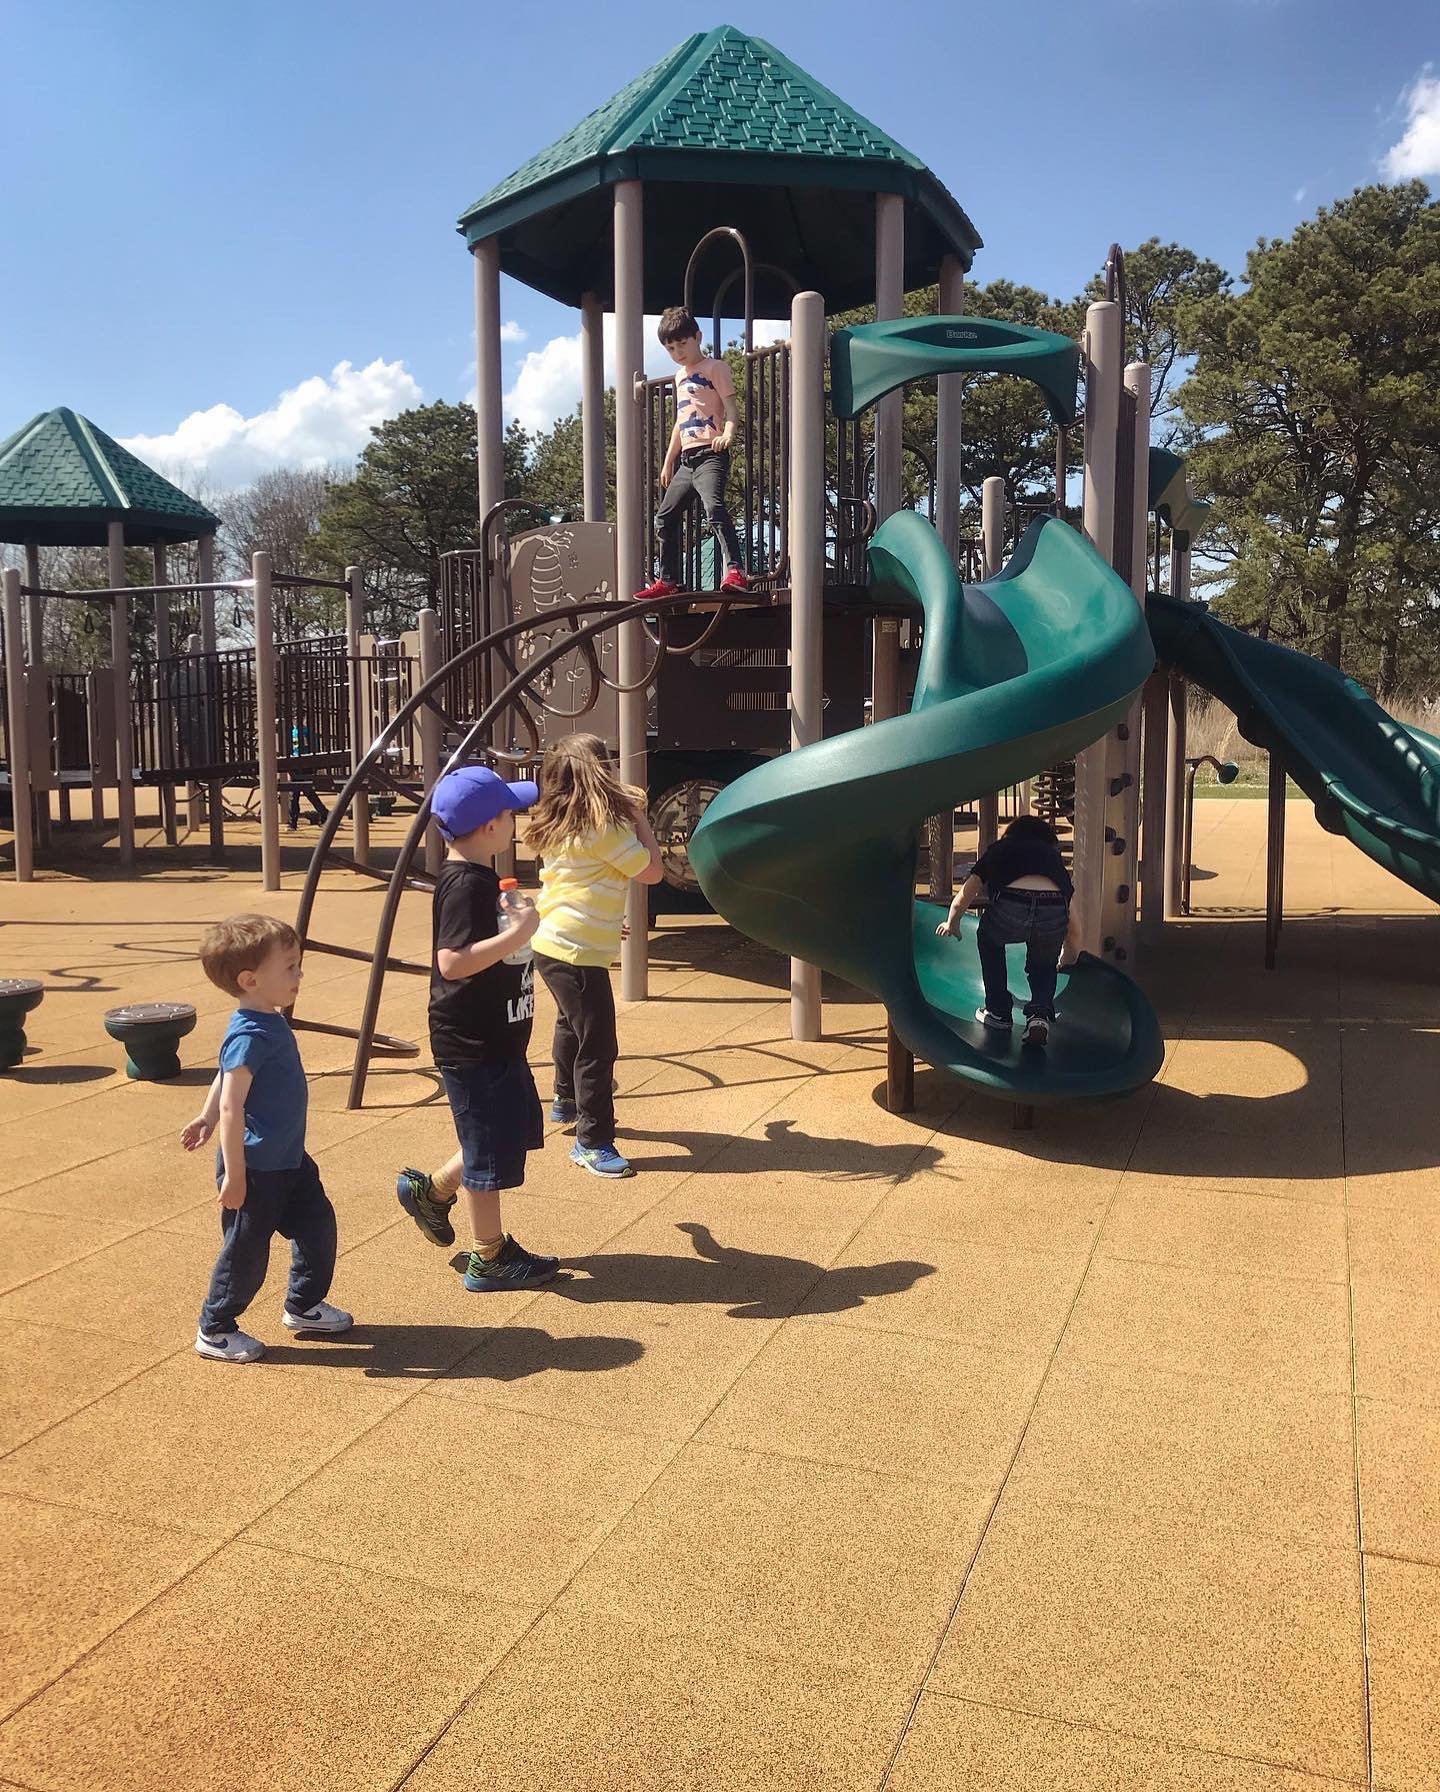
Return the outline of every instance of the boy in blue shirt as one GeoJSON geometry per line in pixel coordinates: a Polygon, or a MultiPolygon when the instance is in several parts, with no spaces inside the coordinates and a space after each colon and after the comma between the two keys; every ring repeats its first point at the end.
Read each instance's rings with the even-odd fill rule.
{"type": "Polygon", "coordinates": [[[350,1329],[353,1317],[326,1302],[336,1261],[337,1221],[314,1162],[304,1150],[309,1091],[294,1035],[284,1012],[296,999],[301,978],[301,943],[293,927],[274,917],[249,913],[212,925],[201,942],[200,959],[207,978],[240,1001],[221,1043],[218,1072],[201,1113],[180,1135],[185,1150],[197,1150],[219,1129],[217,1176],[223,1240],[194,1342],[197,1353],[216,1360],[251,1363],[264,1353],[261,1342],[238,1328],[238,1320],[264,1284],[274,1234],[290,1239],[292,1263],[282,1321],[291,1332],[336,1333],[350,1329]]]}

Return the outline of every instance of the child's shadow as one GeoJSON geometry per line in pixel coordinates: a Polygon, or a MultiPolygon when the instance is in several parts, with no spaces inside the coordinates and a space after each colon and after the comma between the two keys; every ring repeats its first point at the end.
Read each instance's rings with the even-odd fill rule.
{"type": "Polygon", "coordinates": [[[721,1245],[704,1223],[680,1222],[676,1227],[693,1241],[695,1256],[663,1256],[639,1253],[601,1253],[573,1260],[570,1266],[584,1274],[552,1285],[553,1295],[583,1304],[618,1302],[724,1306],[732,1319],[776,1319],[788,1317],[803,1303],[806,1314],[838,1313],[862,1307],[867,1300],[907,1291],[936,1268],[928,1263],[906,1260],[828,1270],[808,1260],[721,1245]]]}
{"type": "Polygon", "coordinates": [[[293,1346],[277,1348],[269,1360],[276,1364],[311,1364],[360,1369],[367,1378],[382,1379],[515,1381],[546,1370],[585,1372],[613,1370],[637,1361],[645,1352],[639,1340],[609,1336],[554,1337],[539,1328],[518,1326],[391,1325],[358,1323],[349,1331],[317,1342],[307,1339],[293,1346]],[[504,1349],[497,1352],[490,1347],[503,1341],[504,1349]]]}

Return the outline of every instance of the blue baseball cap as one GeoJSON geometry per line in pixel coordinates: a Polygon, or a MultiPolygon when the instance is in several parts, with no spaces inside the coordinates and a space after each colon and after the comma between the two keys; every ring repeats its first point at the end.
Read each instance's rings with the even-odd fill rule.
{"type": "Polygon", "coordinates": [[[466,766],[448,773],[438,781],[432,794],[431,814],[445,838],[452,840],[468,834],[492,821],[506,810],[524,811],[538,800],[539,786],[533,781],[508,782],[486,766],[466,766]]]}

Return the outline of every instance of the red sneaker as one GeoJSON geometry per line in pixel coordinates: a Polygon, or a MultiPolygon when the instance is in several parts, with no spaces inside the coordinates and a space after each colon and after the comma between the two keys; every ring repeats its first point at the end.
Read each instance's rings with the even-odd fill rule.
{"type": "Polygon", "coordinates": [[[657,600],[679,592],[680,586],[661,577],[634,594],[636,600],[657,600]]]}
{"type": "Polygon", "coordinates": [[[731,567],[726,572],[720,584],[719,590],[739,591],[743,592],[749,590],[749,582],[748,577],[744,571],[737,567],[731,567]]]}

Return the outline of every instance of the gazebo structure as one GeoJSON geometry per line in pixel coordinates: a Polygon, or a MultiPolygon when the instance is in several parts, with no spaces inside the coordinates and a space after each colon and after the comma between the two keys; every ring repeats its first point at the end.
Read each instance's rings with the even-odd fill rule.
{"type": "MultiPolygon", "coordinates": [[[[154,565],[156,654],[163,659],[172,650],[167,551],[172,544],[198,542],[200,597],[200,631],[205,652],[216,650],[213,554],[219,519],[84,417],[63,406],[36,416],[0,444],[0,541],[25,546],[24,640],[6,638],[7,677],[18,677],[26,667],[44,678],[44,595],[40,589],[39,550],[42,546],[104,547],[108,552],[115,729],[114,737],[120,860],[128,867],[134,860],[135,811],[130,730],[130,631],[124,560],[125,547],[150,547],[154,565]]],[[[46,772],[32,752],[32,784],[45,789],[46,772]]],[[[40,817],[42,843],[48,821],[48,807],[40,817]]],[[[8,743],[12,763],[21,743],[8,743]]]]}
{"type": "MultiPolygon", "coordinates": [[[[466,209],[458,227],[474,257],[478,379],[479,505],[483,520],[503,501],[500,273],[581,310],[584,509],[587,522],[605,518],[602,315],[613,311],[616,407],[616,589],[623,597],[649,580],[643,557],[650,495],[643,487],[644,316],[687,297],[692,255],[713,234],[744,238],[748,290],[745,316],[789,317],[794,296],[806,288],[824,300],[816,351],[823,352],[823,313],[874,303],[878,318],[899,317],[905,291],[938,283],[940,313],[961,311],[963,279],[981,239],[962,208],[918,158],[763,40],[724,26],[691,37],[466,209]]],[[[960,490],[960,380],[942,378],[937,453],[937,513],[954,553],[960,490]]],[[[900,506],[902,394],[883,399],[875,420],[875,508],[881,518],[900,506]]],[[[623,776],[644,787],[646,700],[640,691],[620,698],[619,731],[623,776]]],[[[646,982],[644,896],[635,886],[621,987],[628,1000],[643,996],[646,982]]],[[[893,713],[898,661],[897,624],[881,620],[875,635],[876,714],[893,713]]],[[[638,621],[619,630],[620,686],[643,680],[644,637],[638,621]]],[[[716,280],[713,306],[695,307],[719,319],[741,269],[716,280]]]]}

